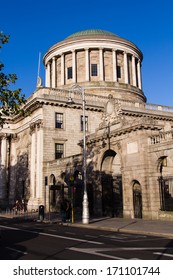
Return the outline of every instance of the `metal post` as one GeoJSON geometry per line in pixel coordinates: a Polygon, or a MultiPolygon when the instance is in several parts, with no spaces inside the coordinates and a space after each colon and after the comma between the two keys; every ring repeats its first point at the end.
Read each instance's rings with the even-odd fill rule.
{"type": "MultiPolygon", "coordinates": [[[[86,127],[85,110],[85,93],[84,88],[79,86],[80,85],[74,85],[72,88],[73,91],[78,91],[82,95],[82,99],[83,117],[83,164],[84,182],[84,187],[83,204],[82,219],[82,223],[84,224],[88,224],[89,222],[89,208],[87,190],[87,173],[86,156],[86,127]]],[[[70,95],[68,99],[68,104],[74,104],[74,102],[72,99],[70,95]]]]}
{"type": "Polygon", "coordinates": [[[45,208],[47,208],[46,205],[47,201],[46,200],[46,190],[48,182],[48,178],[49,177],[45,176],[45,180],[44,191],[44,201],[45,213],[47,209],[45,208]]]}
{"type": "Polygon", "coordinates": [[[50,221],[50,185],[49,187],[49,223],[50,221]]]}
{"type": "Polygon", "coordinates": [[[72,188],[72,221],[70,222],[74,223],[74,185],[72,188]]]}
{"type": "Polygon", "coordinates": [[[83,224],[88,224],[89,222],[89,212],[88,201],[87,188],[87,184],[86,179],[87,181],[86,170],[86,127],[85,110],[85,95],[84,88],[82,88],[82,95],[83,113],[83,160],[84,178],[84,190],[83,203],[83,207],[82,220],[83,224]]]}

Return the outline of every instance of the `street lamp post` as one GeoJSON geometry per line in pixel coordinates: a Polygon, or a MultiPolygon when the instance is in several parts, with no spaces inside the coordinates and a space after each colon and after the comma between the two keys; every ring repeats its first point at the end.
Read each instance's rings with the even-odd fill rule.
{"type": "MultiPolygon", "coordinates": [[[[79,91],[82,96],[82,100],[83,118],[83,170],[84,178],[83,176],[84,186],[83,203],[82,219],[82,223],[84,224],[88,224],[89,222],[89,206],[88,202],[87,185],[87,174],[86,169],[87,171],[86,158],[86,126],[85,109],[85,92],[84,88],[79,86],[80,85],[74,85],[72,88],[73,91],[79,91]]],[[[72,98],[70,96],[69,98],[69,102],[72,102],[72,98]]]]}
{"type": "Polygon", "coordinates": [[[84,178],[84,190],[83,203],[83,207],[82,220],[83,224],[88,224],[89,222],[89,213],[87,189],[87,184],[86,179],[87,181],[86,172],[86,167],[87,169],[86,162],[86,126],[85,109],[85,93],[84,88],[81,88],[83,109],[83,160],[84,178]]]}

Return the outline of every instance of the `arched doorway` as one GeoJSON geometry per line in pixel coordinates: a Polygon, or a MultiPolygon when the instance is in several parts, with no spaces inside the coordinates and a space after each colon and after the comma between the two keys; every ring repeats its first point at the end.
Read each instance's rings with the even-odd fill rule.
{"type": "Polygon", "coordinates": [[[158,168],[160,173],[158,179],[159,184],[160,202],[160,210],[163,211],[173,211],[173,178],[171,170],[169,169],[169,165],[171,166],[170,160],[167,156],[163,156],[158,159],[158,168]],[[169,162],[169,164],[166,163],[169,162]]]}
{"type": "Polygon", "coordinates": [[[133,202],[134,214],[134,218],[140,218],[141,220],[142,216],[142,197],[141,186],[138,181],[134,181],[133,184],[133,202]]]}
{"type": "Polygon", "coordinates": [[[104,155],[102,160],[101,169],[101,173],[102,195],[102,212],[104,216],[108,216],[115,217],[113,216],[121,217],[123,213],[122,192],[122,180],[121,167],[120,158],[118,154],[115,151],[111,150],[107,150],[104,155]]]}

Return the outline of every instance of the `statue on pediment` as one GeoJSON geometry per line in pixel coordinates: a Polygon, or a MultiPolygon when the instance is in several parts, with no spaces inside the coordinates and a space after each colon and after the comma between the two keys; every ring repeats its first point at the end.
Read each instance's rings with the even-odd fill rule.
{"type": "Polygon", "coordinates": [[[38,76],[37,81],[37,88],[42,87],[42,80],[40,76],[38,76]]]}

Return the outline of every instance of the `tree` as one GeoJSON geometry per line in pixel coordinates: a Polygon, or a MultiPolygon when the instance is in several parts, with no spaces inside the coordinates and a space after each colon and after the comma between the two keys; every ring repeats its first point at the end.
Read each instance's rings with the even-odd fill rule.
{"type": "MultiPolygon", "coordinates": [[[[4,64],[0,61],[0,126],[2,126],[6,121],[8,116],[9,117],[23,112],[22,105],[26,102],[24,94],[21,94],[21,89],[12,90],[11,91],[10,86],[15,83],[17,79],[17,75],[15,74],[6,74],[3,72],[4,68],[4,64]]],[[[10,36],[7,36],[2,33],[4,32],[0,32],[0,49],[2,49],[3,44],[8,43],[9,39],[10,36]]]]}

